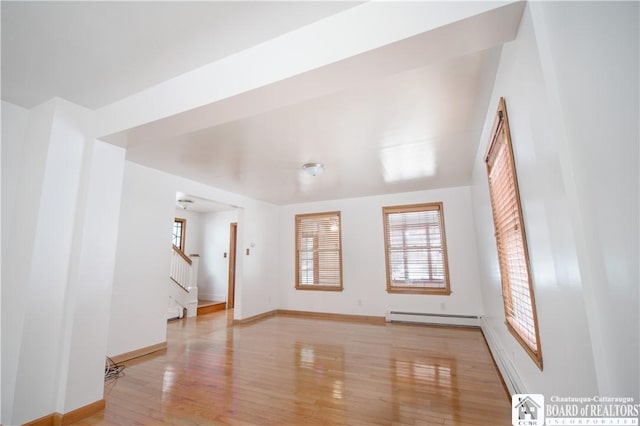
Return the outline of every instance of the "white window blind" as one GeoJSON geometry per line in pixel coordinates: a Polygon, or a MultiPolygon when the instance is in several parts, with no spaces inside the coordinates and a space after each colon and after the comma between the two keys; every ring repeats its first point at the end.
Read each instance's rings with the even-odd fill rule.
{"type": "Polygon", "coordinates": [[[387,277],[387,291],[392,292],[444,294],[450,294],[442,203],[431,203],[418,205],[383,207],[387,277]]]}
{"type": "Polygon", "coordinates": [[[329,212],[327,213],[320,213],[296,215],[296,288],[301,289],[326,290],[342,290],[341,236],[340,212],[329,212]]]}
{"type": "Polygon", "coordinates": [[[507,327],[521,344],[540,368],[542,368],[542,361],[534,296],[529,267],[529,260],[513,155],[504,99],[501,98],[490,146],[486,156],[487,169],[501,278],[504,307],[507,327]]]}

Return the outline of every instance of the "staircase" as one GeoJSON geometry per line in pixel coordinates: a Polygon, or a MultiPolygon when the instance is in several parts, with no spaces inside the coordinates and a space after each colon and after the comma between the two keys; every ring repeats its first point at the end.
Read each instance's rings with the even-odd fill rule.
{"type": "Polygon", "coordinates": [[[185,310],[187,318],[197,316],[198,298],[197,278],[198,272],[199,255],[194,255],[188,256],[175,246],[172,246],[171,258],[169,276],[170,278],[168,292],[169,296],[167,318],[169,319],[182,318],[185,314],[185,310]]]}

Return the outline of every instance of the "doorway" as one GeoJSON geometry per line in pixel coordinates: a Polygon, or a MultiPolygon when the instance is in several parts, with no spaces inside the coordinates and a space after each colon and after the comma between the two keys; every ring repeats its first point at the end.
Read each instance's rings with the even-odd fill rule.
{"type": "Polygon", "coordinates": [[[237,222],[230,223],[229,253],[229,270],[227,306],[227,309],[234,309],[235,293],[235,286],[236,264],[236,251],[237,229],[237,222]]]}

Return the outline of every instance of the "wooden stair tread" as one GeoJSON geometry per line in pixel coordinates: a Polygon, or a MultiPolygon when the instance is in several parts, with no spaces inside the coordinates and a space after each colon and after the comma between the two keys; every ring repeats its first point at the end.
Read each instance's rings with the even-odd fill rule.
{"type": "Polygon", "coordinates": [[[197,315],[201,315],[219,311],[226,309],[226,302],[221,301],[198,300],[197,315]]]}

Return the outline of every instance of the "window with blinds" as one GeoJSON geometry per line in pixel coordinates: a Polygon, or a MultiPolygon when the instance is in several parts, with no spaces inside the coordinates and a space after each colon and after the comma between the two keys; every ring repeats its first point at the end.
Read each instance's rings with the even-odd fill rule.
{"type": "Polygon", "coordinates": [[[445,233],[443,213],[443,206],[441,202],[425,204],[387,207],[383,208],[385,246],[387,281],[387,291],[391,293],[410,293],[447,295],[451,293],[449,283],[445,233]]]}
{"type": "Polygon", "coordinates": [[[307,290],[318,290],[339,291],[343,290],[342,277],[341,246],[341,225],[339,212],[320,213],[296,215],[295,220],[296,242],[296,289],[307,290]]]}
{"type": "Polygon", "coordinates": [[[542,370],[542,357],[533,289],[529,266],[529,259],[512,148],[505,102],[501,97],[491,137],[491,142],[485,158],[489,182],[490,194],[495,229],[506,322],[506,326],[538,366],[542,370]]]}

